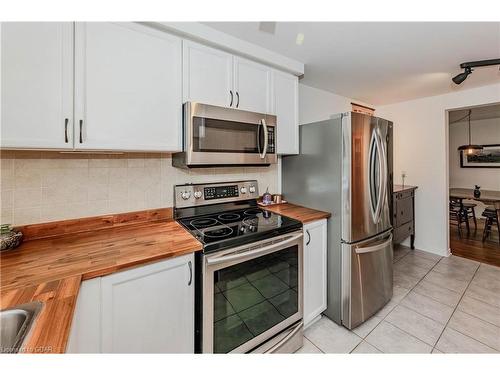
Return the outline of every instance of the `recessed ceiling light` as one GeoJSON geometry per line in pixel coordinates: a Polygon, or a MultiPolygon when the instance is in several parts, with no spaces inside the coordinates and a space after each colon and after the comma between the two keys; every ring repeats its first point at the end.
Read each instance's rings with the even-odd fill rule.
{"type": "Polygon", "coordinates": [[[296,44],[298,45],[302,45],[304,40],[304,34],[302,33],[298,33],[296,39],[296,44]]]}

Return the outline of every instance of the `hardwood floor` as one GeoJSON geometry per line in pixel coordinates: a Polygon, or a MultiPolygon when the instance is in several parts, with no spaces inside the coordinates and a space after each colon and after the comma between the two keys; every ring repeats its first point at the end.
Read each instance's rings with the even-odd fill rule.
{"type": "Polygon", "coordinates": [[[458,234],[458,230],[456,226],[450,226],[450,246],[452,254],[458,256],[486,263],[500,267],[500,246],[498,232],[493,226],[494,234],[484,242],[482,242],[482,237],[484,226],[484,220],[478,219],[478,229],[475,231],[472,222],[469,236],[466,232],[465,225],[462,226],[463,230],[462,231],[463,235],[461,239],[458,234]]]}

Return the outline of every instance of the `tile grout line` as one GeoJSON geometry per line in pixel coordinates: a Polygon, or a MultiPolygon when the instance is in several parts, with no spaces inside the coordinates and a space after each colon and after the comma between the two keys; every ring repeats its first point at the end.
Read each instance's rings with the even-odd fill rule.
{"type": "MultiPolygon", "coordinates": [[[[400,306],[401,302],[406,298],[427,275],[428,274],[439,264],[444,257],[441,257],[428,271],[426,274],[422,276],[419,280],[406,294],[383,319],[378,323],[380,324],[381,322],[385,322],[413,337],[423,343],[427,345],[431,346],[431,354],[435,346],[433,346],[416,337],[410,333],[396,326],[388,321],[386,321],[387,316],[398,306],[400,306]]],[[[409,308],[410,310],[414,311],[419,314],[426,317],[426,316],[421,314],[413,309],[409,308]]],[[[407,306],[401,305],[402,306],[406,308],[408,308],[407,306]]],[[[443,328],[443,332],[446,326],[446,324],[443,328]]],[[[429,318],[430,319],[434,321],[436,320],[429,318]]],[[[439,337],[436,342],[436,344],[439,339],[439,337]]]]}
{"type": "MultiPolygon", "coordinates": [[[[482,321],[500,328],[500,325],[490,322],[478,316],[472,314],[463,310],[457,310],[459,311],[473,317],[482,321]]],[[[500,310],[500,307],[495,306],[497,305],[492,305],[482,300],[475,298],[474,297],[469,295],[468,297],[476,301],[487,305],[498,310],[500,310]]]]}
{"type": "Polygon", "coordinates": [[[431,347],[431,353],[433,348],[434,349],[431,344],[429,344],[421,339],[415,336],[411,333],[408,332],[392,323],[384,320],[385,323],[390,325],[403,332],[407,334],[417,340],[425,344],[426,345],[431,347]]]}
{"type": "Polygon", "coordinates": [[[304,339],[306,339],[308,341],[323,354],[326,354],[323,350],[316,345],[312,340],[308,338],[304,335],[304,339]]]}
{"type": "MultiPolygon", "coordinates": [[[[472,277],[468,283],[466,288],[464,290],[457,304],[453,310],[453,311],[445,325],[434,346],[433,345],[433,349],[437,349],[436,346],[450,322],[465,294],[477,273],[481,264],[480,262],[474,273],[472,277]]],[[[479,342],[481,341],[477,340],[475,340],[479,342]]],[[[451,326],[450,329],[452,329],[451,326]]]]}
{"type": "MultiPolygon", "coordinates": [[[[442,256],[429,270],[426,274],[422,276],[414,286],[408,290],[408,291],[394,307],[383,317],[381,319],[373,328],[373,329],[369,331],[365,338],[361,338],[363,342],[383,321],[387,323],[406,333],[427,345],[431,346],[430,345],[421,340],[417,338],[411,334],[392,324],[386,320],[387,316],[398,306],[399,306],[402,300],[411,292],[412,292],[415,287],[424,279],[427,274],[431,272],[436,265],[444,258],[442,256]]],[[[412,250],[409,251],[409,252],[399,259],[396,263],[410,254],[412,250]]],[[[370,344],[367,340],[367,343],[373,346],[378,350],[379,350],[383,353],[385,353],[374,345],[370,344]]],[[[393,286],[394,288],[394,283],[393,286]]]]}

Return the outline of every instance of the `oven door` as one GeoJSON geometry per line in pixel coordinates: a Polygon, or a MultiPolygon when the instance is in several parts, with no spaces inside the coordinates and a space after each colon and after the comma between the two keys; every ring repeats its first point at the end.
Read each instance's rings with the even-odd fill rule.
{"type": "MultiPolygon", "coordinates": [[[[300,327],[303,314],[303,263],[302,230],[256,243],[204,256],[203,262],[202,353],[244,353],[250,351],[298,323],[300,327]]],[[[280,343],[274,343],[273,347],[287,347],[286,342],[297,335],[285,334],[280,343]]]]}
{"type": "Polygon", "coordinates": [[[189,102],[184,105],[184,113],[186,164],[190,166],[217,165],[266,165],[278,162],[275,148],[276,130],[276,116],[189,102]]]}

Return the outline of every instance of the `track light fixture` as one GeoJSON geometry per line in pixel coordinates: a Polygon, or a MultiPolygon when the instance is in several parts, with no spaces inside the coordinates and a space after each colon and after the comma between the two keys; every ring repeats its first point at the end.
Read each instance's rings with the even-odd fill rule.
{"type": "Polygon", "coordinates": [[[453,82],[458,85],[459,84],[460,84],[467,78],[469,74],[471,74],[473,70],[469,67],[467,69],[466,67],[464,72],[459,74],[452,78],[453,82]]]}
{"type": "Polygon", "coordinates": [[[462,83],[472,72],[474,67],[480,67],[496,65],[500,65],[500,58],[498,59],[482,60],[478,61],[468,62],[460,64],[460,68],[464,69],[464,72],[459,74],[452,78],[453,82],[458,85],[462,83]]]}

